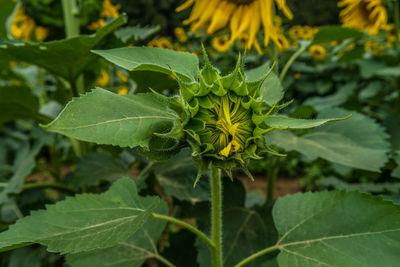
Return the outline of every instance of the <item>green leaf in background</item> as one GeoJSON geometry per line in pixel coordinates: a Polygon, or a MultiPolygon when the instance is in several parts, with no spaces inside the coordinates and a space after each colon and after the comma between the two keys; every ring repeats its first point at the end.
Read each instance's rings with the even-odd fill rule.
{"type": "Polygon", "coordinates": [[[6,0],[0,0],[0,8],[1,6],[0,13],[0,38],[7,38],[7,29],[6,24],[9,17],[13,11],[17,2],[18,1],[6,0]]]}
{"type": "Polygon", "coordinates": [[[139,41],[143,40],[156,33],[160,30],[160,26],[159,25],[155,26],[148,26],[142,27],[139,25],[135,25],[137,26],[129,26],[118,29],[114,32],[116,37],[120,39],[121,39],[122,42],[126,43],[139,41]]]}
{"type": "Polygon", "coordinates": [[[400,151],[400,116],[396,114],[391,114],[387,116],[386,116],[384,120],[383,119],[383,124],[386,128],[387,131],[390,136],[390,142],[392,146],[392,152],[400,151]]]}
{"type": "MultiPolygon", "coordinates": [[[[267,226],[260,215],[257,211],[247,210],[244,208],[235,207],[227,210],[224,213],[223,252],[223,260],[224,266],[233,266],[248,256],[261,250],[267,246],[272,244],[277,240],[272,240],[267,226]]],[[[211,259],[209,249],[198,239],[196,244],[199,249],[198,260],[200,267],[206,267],[211,266],[211,259]]],[[[268,260],[271,255],[266,255],[247,264],[246,266],[253,267],[258,267],[262,263],[268,260]]]]}
{"type": "Polygon", "coordinates": [[[39,267],[43,266],[43,260],[46,256],[46,252],[44,248],[43,247],[34,249],[30,247],[24,247],[12,251],[8,265],[8,267],[22,267],[26,266],[33,267],[39,267]]]}
{"type": "MultiPolygon", "coordinates": [[[[281,84],[279,79],[275,73],[271,72],[262,84],[260,89],[262,94],[264,89],[266,90],[264,96],[264,101],[271,106],[283,99],[284,94],[284,90],[281,84]]],[[[270,65],[268,61],[266,63],[256,68],[249,70],[245,72],[246,76],[246,81],[249,82],[256,81],[260,79],[266,75],[270,69],[270,65]]]]}
{"type": "Polygon", "coordinates": [[[335,177],[331,176],[321,180],[318,184],[322,186],[327,188],[329,187],[333,187],[338,190],[359,191],[365,193],[379,193],[383,194],[388,192],[394,194],[398,194],[400,191],[400,183],[387,182],[383,183],[348,183],[335,177]]]}
{"type": "Polygon", "coordinates": [[[317,127],[329,122],[333,122],[338,121],[345,120],[350,117],[348,113],[347,115],[349,116],[340,118],[324,119],[301,119],[289,117],[282,115],[271,115],[266,118],[265,121],[266,124],[271,127],[286,127],[289,129],[307,129],[317,127]]]}
{"type": "Polygon", "coordinates": [[[179,52],[167,49],[148,47],[127,47],[123,48],[119,48],[107,50],[96,50],[92,52],[101,56],[112,63],[129,71],[140,71],[142,70],[159,72],[172,75],[172,71],[191,81],[197,80],[198,74],[198,58],[193,54],[186,52],[179,52]]]}
{"type": "Polygon", "coordinates": [[[331,95],[326,96],[322,97],[311,97],[306,100],[303,104],[306,105],[310,105],[316,109],[318,111],[320,111],[324,109],[327,109],[338,106],[344,103],[357,87],[357,83],[355,82],[351,82],[347,84],[346,84],[341,87],[340,87],[338,91],[331,95]]]}
{"type": "Polygon", "coordinates": [[[280,267],[303,266],[339,266],[343,267],[366,266],[398,266],[400,258],[400,207],[389,201],[385,201],[380,197],[355,192],[335,191],[325,192],[289,195],[278,199],[273,208],[273,216],[276,227],[280,235],[277,245],[281,252],[277,258],[280,267]]]}
{"type": "Polygon", "coordinates": [[[344,53],[339,59],[339,62],[348,62],[356,60],[362,58],[365,52],[364,47],[362,46],[357,46],[355,48],[345,52],[344,53]]]}
{"type": "Polygon", "coordinates": [[[128,238],[144,225],[152,211],[161,203],[158,197],[143,198],[138,195],[134,181],[128,178],[122,178],[114,183],[107,192],[99,195],[89,194],[83,194],[68,198],[53,205],[48,205],[45,210],[33,211],[30,216],[20,219],[5,232],[0,234],[0,252],[17,246],[32,243],[37,243],[47,246],[50,252],[75,253],[111,247],[128,238]]]}
{"type": "Polygon", "coordinates": [[[36,118],[38,115],[39,103],[38,98],[34,96],[29,88],[21,86],[2,86],[0,89],[0,124],[5,122],[12,121],[18,119],[36,118]]]}
{"type": "Polygon", "coordinates": [[[127,19],[126,15],[121,15],[121,16],[100,29],[93,35],[83,35],[64,40],[60,40],[42,43],[30,43],[18,44],[8,43],[4,46],[0,46],[0,61],[5,60],[18,60],[39,66],[56,75],[58,75],[70,81],[75,81],[79,75],[85,68],[89,64],[97,58],[90,51],[106,36],[111,33],[117,28],[125,23],[127,19]]]}
{"type": "Polygon", "coordinates": [[[204,177],[201,178],[194,189],[193,187],[197,174],[197,166],[193,160],[189,149],[184,149],[177,155],[166,162],[156,163],[155,168],[155,174],[158,181],[167,194],[175,197],[180,200],[184,200],[193,202],[204,201],[208,201],[210,198],[210,188],[208,180],[204,177]]]}
{"type": "Polygon", "coordinates": [[[177,114],[168,108],[168,104],[161,98],[154,94],[120,95],[111,92],[97,87],[93,91],[72,100],[54,121],[44,127],[48,130],[81,140],[101,144],[106,144],[115,145],[123,147],[132,147],[139,146],[146,147],[154,133],[164,133],[170,130],[179,118],[177,114]]]}
{"type": "MultiPolygon", "coordinates": [[[[347,166],[366,170],[379,172],[381,167],[383,167],[388,158],[387,154],[389,151],[389,144],[387,140],[388,136],[383,128],[372,119],[351,110],[353,116],[347,120],[325,125],[312,130],[311,132],[300,137],[289,131],[276,131],[271,133],[266,136],[267,141],[288,151],[295,150],[306,156],[311,160],[320,157],[327,160],[347,166]]],[[[338,108],[333,108],[321,111],[319,117],[344,116],[351,112],[338,108]]]]}
{"type": "Polygon", "coordinates": [[[398,152],[397,150],[396,157],[395,155],[394,159],[398,166],[393,170],[392,175],[393,177],[400,178],[400,149],[398,152]]]}
{"type": "Polygon", "coordinates": [[[22,191],[25,179],[32,171],[36,164],[35,158],[44,144],[42,138],[34,143],[32,147],[30,146],[28,142],[22,145],[22,146],[17,153],[15,161],[13,167],[13,174],[2,191],[0,193],[0,205],[4,204],[10,194],[17,194],[22,191]]]}
{"type": "Polygon", "coordinates": [[[335,41],[339,41],[351,38],[355,38],[356,39],[360,38],[364,36],[364,33],[356,29],[345,28],[340,26],[324,26],[319,28],[319,30],[314,37],[313,42],[313,44],[330,43],[328,42],[335,41]]]}
{"type": "Polygon", "coordinates": [[[112,155],[106,152],[98,152],[84,155],[77,163],[75,175],[81,178],[77,181],[76,186],[89,185],[98,185],[102,181],[113,182],[121,177],[130,177],[129,169],[118,160],[114,159],[112,155]]]}
{"type": "MultiPolygon", "coordinates": [[[[89,266],[104,267],[140,267],[147,258],[158,258],[159,256],[157,249],[157,243],[166,225],[165,221],[150,219],[137,232],[127,239],[120,242],[114,247],[88,252],[69,255],[67,257],[67,263],[72,267],[85,267],[89,266]]],[[[167,206],[165,202],[161,202],[154,211],[158,214],[167,215],[167,206]]],[[[143,205],[146,206],[147,203],[143,205]]]]}

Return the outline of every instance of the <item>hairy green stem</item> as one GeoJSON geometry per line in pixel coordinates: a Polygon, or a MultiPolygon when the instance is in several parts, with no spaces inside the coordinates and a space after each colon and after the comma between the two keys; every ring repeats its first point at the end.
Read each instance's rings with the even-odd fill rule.
{"type": "Polygon", "coordinates": [[[62,2],[64,18],[66,37],[69,38],[73,37],[78,36],[80,31],[79,26],[80,25],[78,13],[77,5],[75,0],[62,0],[62,2]]]}
{"type": "Polygon", "coordinates": [[[72,195],[76,193],[77,192],[73,189],[63,184],[55,183],[28,183],[23,186],[23,190],[21,191],[26,191],[36,189],[48,189],[46,188],[56,189],[60,191],[62,191],[66,193],[72,194],[72,195]]]}
{"type": "Polygon", "coordinates": [[[278,157],[272,157],[270,161],[270,165],[267,174],[268,183],[267,186],[267,191],[266,202],[267,204],[273,201],[274,197],[275,187],[275,185],[279,170],[278,159],[278,157]]]}
{"type": "Polygon", "coordinates": [[[202,232],[195,227],[181,220],[168,216],[161,215],[156,213],[151,213],[149,218],[163,220],[168,222],[176,224],[185,228],[198,236],[207,244],[212,248],[216,246],[215,245],[213,241],[202,232]]]}
{"type": "Polygon", "coordinates": [[[211,204],[211,233],[212,239],[215,245],[215,246],[211,251],[213,267],[223,267],[222,246],[222,191],[221,170],[211,165],[211,177],[210,181],[211,187],[211,197],[212,195],[211,204]]]}
{"type": "Polygon", "coordinates": [[[274,246],[269,247],[262,250],[254,254],[253,254],[240,262],[239,263],[234,266],[236,267],[241,267],[256,259],[257,258],[262,256],[271,252],[279,249],[278,245],[274,245],[274,246]]]}
{"type": "Polygon", "coordinates": [[[307,47],[306,45],[303,45],[292,55],[283,68],[281,73],[280,78],[281,83],[283,82],[286,75],[289,69],[293,63],[302,52],[304,52],[307,47]]]}
{"type": "MultiPolygon", "coordinates": [[[[79,36],[80,32],[80,27],[79,14],[77,5],[76,0],[62,0],[62,5],[63,9],[64,19],[66,38],[70,38],[74,37],[79,36]]],[[[84,80],[83,75],[80,75],[77,81],[74,77],[70,77],[68,81],[74,97],[78,97],[80,93],[84,93],[84,80]]],[[[70,138],[75,154],[79,157],[87,152],[87,146],[83,143],[74,139],[70,138]]]]}

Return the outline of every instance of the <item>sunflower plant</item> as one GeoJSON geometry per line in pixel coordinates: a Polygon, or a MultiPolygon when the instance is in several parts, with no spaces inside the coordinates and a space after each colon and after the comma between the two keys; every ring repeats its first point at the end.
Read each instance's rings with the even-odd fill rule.
{"type": "MultiPolygon", "coordinates": [[[[16,154],[15,165],[0,167],[0,174],[11,174],[9,179],[1,178],[0,249],[0,262],[17,259],[31,261],[32,249],[44,255],[41,245],[46,247],[57,264],[65,259],[67,266],[199,266],[204,267],[239,266],[397,266],[400,261],[400,207],[390,199],[359,192],[333,191],[299,193],[274,199],[274,190],[278,162],[290,165],[281,149],[295,150],[310,159],[321,158],[346,166],[378,172],[386,163],[390,148],[385,141],[387,134],[377,123],[358,112],[337,108],[338,102],[343,101],[343,90],[352,91],[348,85],[342,87],[340,96],[314,99],[296,107],[301,91],[291,92],[297,99],[285,101],[282,82],[289,71],[298,71],[302,53],[309,49],[301,68],[313,71],[296,73],[296,81],[308,79],[310,84],[316,84],[319,67],[332,58],[333,51],[323,49],[332,41],[339,41],[346,45],[349,38],[356,41],[364,37],[361,31],[336,26],[322,27],[316,35],[310,27],[294,28],[292,32],[300,47],[279,70],[276,63],[267,62],[255,68],[246,67],[246,55],[238,54],[236,64],[220,66],[231,71],[225,73],[213,65],[203,46],[203,60],[192,53],[174,51],[162,38],[154,40],[154,47],[112,47],[124,31],[105,38],[126,22],[126,15],[111,20],[91,36],[79,35],[79,22],[70,1],[65,1],[67,39],[40,43],[31,42],[18,45],[7,40],[0,48],[0,61],[20,60],[40,67],[57,81],[57,93],[69,93],[73,98],[65,98],[61,112],[51,117],[39,113],[39,99],[31,94],[29,87],[16,85],[0,85],[0,122],[27,119],[20,123],[5,125],[6,131],[1,130],[1,139],[0,162],[7,162],[7,155],[16,154]],[[250,184],[253,179],[250,163],[268,162],[268,186],[267,201],[254,201],[254,194],[246,193],[239,178],[242,173],[250,184]],[[25,180],[34,167],[35,157],[43,154],[51,158],[37,163],[50,182],[25,180]],[[153,78],[162,84],[141,94],[134,83],[153,78]],[[67,164],[76,163],[67,175],[62,175],[60,156],[63,148],[67,164]],[[15,219],[3,224],[4,214],[15,214],[15,219]],[[299,114],[309,114],[309,108],[315,109],[308,119],[301,119],[299,114]],[[44,190],[39,197],[32,190],[44,190]],[[9,147],[19,150],[8,153],[9,147]],[[33,129],[28,137],[23,134],[33,129]]],[[[247,48],[257,45],[256,33],[263,23],[267,40],[278,41],[280,29],[268,31],[266,26],[278,26],[281,22],[272,17],[263,18],[259,12],[271,14],[274,4],[290,19],[291,15],[283,0],[190,0],[178,9],[193,8],[188,22],[194,31],[204,27],[210,32],[222,30],[229,24],[231,32],[218,41],[224,51],[235,38],[243,39],[247,48]],[[219,15],[226,13],[230,16],[209,17],[212,10],[219,15]]],[[[118,16],[120,6],[108,0],[103,2],[103,19],[118,16]]],[[[356,80],[352,71],[322,68],[328,77],[346,72],[346,80],[356,80]]],[[[189,42],[182,28],[174,32],[181,43],[189,42]]],[[[382,190],[396,190],[385,184],[382,190]]],[[[48,100],[45,91],[40,100],[48,100]]],[[[300,89],[305,83],[295,82],[300,89]]]]}
{"type": "MultiPolygon", "coordinates": [[[[281,251],[277,260],[283,266],[290,266],[306,243],[313,249],[318,249],[305,229],[328,219],[317,215],[317,209],[310,203],[318,203],[329,216],[336,216],[335,203],[343,203],[377,201],[384,210],[390,211],[396,208],[386,202],[354,193],[348,194],[343,192],[296,195],[276,203],[272,213],[280,236],[276,243],[254,252],[230,255],[228,243],[223,243],[230,231],[224,234],[223,219],[227,217],[222,208],[222,179],[225,175],[233,179],[232,170],[243,171],[252,179],[247,167],[250,160],[259,160],[269,155],[276,157],[283,156],[268,145],[268,133],[272,131],[312,128],[330,122],[346,118],[318,119],[310,120],[291,118],[278,113],[292,101],[281,103],[279,78],[265,65],[247,72],[244,67],[245,59],[240,56],[231,73],[223,74],[211,64],[204,49],[204,65],[200,70],[198,58],[190,53],[147,47],[133,47],[93,51],[107,60],[129,71],[153,71],[172,75],[179,86],[179,95],[165,96],[155,92],[140,94],[116,94],[99,87],[72,100],[54,121],[42,127],[48,130],[76,139],[99,144],[133,148],[137,147],[141,153],[152,159],[161,160],[172,159],[185,147],[190,148],[192,157],[197,164],[198,174],[196,182],[208,174],[211,192],[210,227],[209,233],[177,218],[165,215],[165,203],[157,197],[141,197],[135,182],[127,178],[118,179],[105,193],[99,195],[83,194],[67,199],[20,220],[7,231],[0,234],[0,249],[5,250],[33,243],[45,245],[51,251],[69,255],[67,259],[72,266],[84,266],[93,257],[100,260],[123,244],[127,238],[141,235],[153,227],[165,227],[165,222],[176,224],[194,233],[209,249],[209,259],[211,266],[240,266],[269,261],[276,251],[281,251]],[[289,213],[292,209],[301,210],[301,213],[289,213]],[[160,221],[154,225],[149,220],[160,221]],[[310,219],[310,224],[302,225],[310,219]]],[[[395,231],[378,225],[370,233],[384,232],[388,235],[395,235],[395,231]]],[[[170,267],[175,265],[157,253],[150,255],[170,267]]],[[[328,243],[340,237],[330,233],[326,238],[328,243]]],[[[318,237],[322,228],[317,227],[313,230],[318,237]]],[[[343,221],[346,225],[353,219],[345,217],[343,221]]],[[[200,250],[200,256],[207,252],[200,250]]]]}

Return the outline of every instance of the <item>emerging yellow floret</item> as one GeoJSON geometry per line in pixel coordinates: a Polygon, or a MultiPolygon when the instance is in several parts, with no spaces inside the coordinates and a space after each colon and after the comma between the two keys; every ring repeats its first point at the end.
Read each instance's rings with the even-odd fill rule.
{"type": "Polygon", "coordinates": [[[248,36],[246,46],[248,49],[259,46],[256,37],[262,25],[264,29],[264,44],[266,47],[271,39],[281,51],[283,49],[282,44],[283,35],[279,29],[282,25],[279,25],[280,21],[276,21],[274,14],[274,3],[277,5],[278,9],[282,11],[287,18],[292,19],[293,16],[286,4],[286,0],[188,0],[176,9],[178,12],[193,6],[191,13],[188,19],[183,22],[186,25],[191,24],[191,30],[195,32],[202,28],[206,28],[206,32],[210,35],[227,28],[230,28],[230,45],[236,40],[240,39],[243,35],[248,36]]]}
{"type": "Polygon", "coordinates": [[[384,28],[387,24],[387,13],[382,1],[380,0],[340,0],[338,3],[338,7],[343,7],[339,15],[341,21],[344,27],[353,28],[357,28],[363,30],[368,31],[368,33],[373,35],[378,33],[380,29],[384,28]]]}

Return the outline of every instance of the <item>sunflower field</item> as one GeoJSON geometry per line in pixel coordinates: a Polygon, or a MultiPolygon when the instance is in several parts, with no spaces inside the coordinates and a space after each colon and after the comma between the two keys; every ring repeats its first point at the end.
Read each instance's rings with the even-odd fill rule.
{"type": "Polygon", "coordinates": [[[93,267],[174,267],[304,267],[324,266],[347,267],[400,267],[400,0],[58,0],[0,0],[0,267],[93,267]]]}

